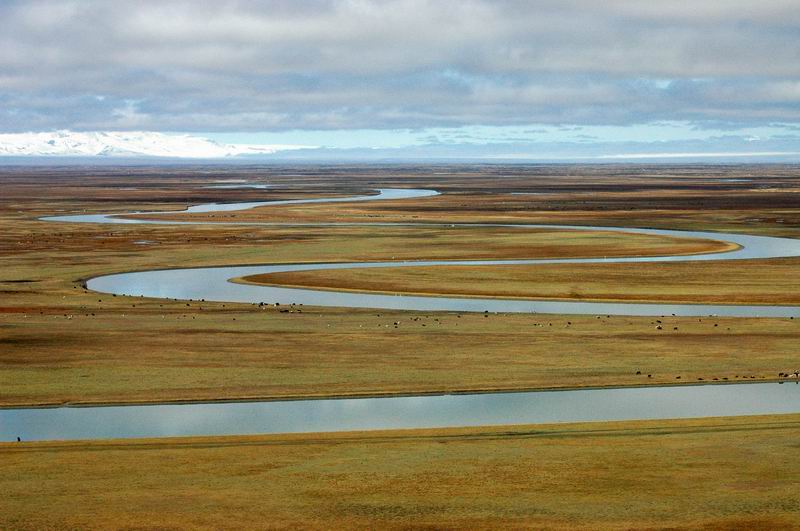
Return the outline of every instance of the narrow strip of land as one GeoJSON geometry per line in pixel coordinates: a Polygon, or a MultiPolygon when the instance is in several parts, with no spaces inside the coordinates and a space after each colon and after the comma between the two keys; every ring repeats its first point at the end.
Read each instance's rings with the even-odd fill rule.
{"type": "Polygon", "coordinates": [[[332,290],[401,294],[530,299],[670,303],[747,304],[800,304],[800,284],[794,281],[800,264],[800,258],[732,261],[723,264],[712,262],[668,262],[601,264],[539,264],[535,265],[405,267],[389,268],[322,270],[271,273],[246,277],[242,281],[258,284],[332,290]]]}

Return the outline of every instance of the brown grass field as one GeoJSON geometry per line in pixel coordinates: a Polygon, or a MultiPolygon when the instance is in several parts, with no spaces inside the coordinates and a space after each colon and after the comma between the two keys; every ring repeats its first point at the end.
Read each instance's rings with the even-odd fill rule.
{"type": "MultiPolygon", "coordinates": [[[[306,307],[285,313],[252,305],[171,301],[103,295],[83,290],[84,279],[112,272],[185,266],[336,261],[638,255],[721,250],[716,242],[546,229],[415,227],[191,226],[58,224],[36,221],[38,215],[180,209],[195,203],[317,197],[366,193],[377,187],[405,186],[437,188],[443,196],[405,201],[281,206],[227,214],[208,220],[277,222],[368,221],[584,224],[695,229],[800,237],[800,168],[789,166],[497,166],[66,168],[0,167],[0,405],[140,402],[357,395],[768,380],[799,368],[800,319],[664,318],[659,331],[653,318],[630,317],[392,312],[306,307]],[[203,186],[234,179],[274,184],[278,190],[208,189],[203,186]]],[[[797,416],[368,434],[110,442],[9,444],[1,447],[0,528],[348,527],[427,526],[433,527],[740,528],[793,527],[797,520],[797,416]]],[[[798,304],[797,259],[716,263],[405,269],[352,275],[346,271],[269,276],[269,281],[347,289],[561,298],[798,304]]]]}
{"type": "Polygon", "coordinates": [[[303,435],[112,441],[0,444],[3,473],[0,477],[0,527],[7,529],[101,529],[382,528],[655,529],[796,529],[800,511],[800,415],[688,420],[303,435]]]}

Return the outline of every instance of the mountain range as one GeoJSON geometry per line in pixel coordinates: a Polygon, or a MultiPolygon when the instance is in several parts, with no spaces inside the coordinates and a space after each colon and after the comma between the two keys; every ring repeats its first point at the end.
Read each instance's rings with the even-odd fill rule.
{"type": "Polygon", "coordinates": [[[315,146],[224,144],[202,137],[183,134],[166,134],[155,132],[85,132],[58,131],[52,132],[0,134],[0,156],[33,157],[45,156],[64,157],[156,157],[179,158],[199,158],[203,159],[237,157],[252,155],[270,155],[281,151],[311,148],[315,146]]]}

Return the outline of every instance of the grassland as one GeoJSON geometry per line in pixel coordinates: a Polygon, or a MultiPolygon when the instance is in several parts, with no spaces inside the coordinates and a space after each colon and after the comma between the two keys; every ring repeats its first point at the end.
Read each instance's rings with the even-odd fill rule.
{"type": "Polygon", "coordinates": [[[3,344],[2,397],[4,404],[136,402],[175,400],[210,400],[224,398],[283,397],[649,384],[777,378],[778,373],[797,370],[796,344],[800,326],[797,319],[663,318],[658,325],[653,318],[503,315],[443,314],[303,309],[288,313],[251,306],[192,303],[168,305],[149,301],[131,303],[105,298],[90,309],[62,308],[56,313],[3,314],[3,344]]]}
{"type": "Polygon", "coordinates": [[[0,527],[10,529],[127,529],[354,528],[721,529],[793,529],[800,515],[800,415],[783,416],[387,432],[153,440],[0,444],[3,473],[0,477],[0,527]]]}
{"type": "MultiPolygon", "coordinates": [[[[200,400],[647,384],[777,378],[778,373],[797,370],[796,344],[800,336],[800,321],[784,319],[738,319],[646,318],[447,314],[306,308],[288,313],[247,305],[180,302],[100,295],[83,290],[82,279],[97,275],[130,270],[208,265],[362,260],[492,258],[658,254],[718,250],[714,243],[604,233],[488,228],[187,226],[54,224],[36,221],[37,216],[53,213],[175,209],[198,202],[265,199],[264,191],[205,189],[216,180],[242,177],[285,183],[290,192],[268,192],[271,198],[330,196],[332,186],[347,193],[364,193],[371,188],[398,184],[433,187],[430,175],[416,176],[405,169],[340,176],[333,170],[290,178],[277,170],[228,170],[211,173],[186,170],[136,170],[128,177],[117,170],[95,170],[96,174],[20,170],[4,174],[0,220],[0,405],[200,400]]],[[[716,293],[732,302],[793,303],[797,293],[794,261],[773,260],[746,265],[715,263],[569,268],[562,270],[552,267],[457,270],[441,267],[435,292],[553,296],[704,301],[716,293]]],[[[782,202],[797,197],[789,170],[777,170],[760,185],[782,190],[770,205],[785,209],[784,223],[773,223],[762,208],[746,208],[762,191],[730,191],[730,184],[701,175],[642,178],[586,175],[578,194],[597,186],[583,214],[607,221],[608,208],[634,187],[650,186],[648,197],[629,203],[628,216],[649,216],[651,206],[666,207],[683,188],[703,186],[709,202],[725,200],[719,207],[696,212],[720,226],[733,205],[740,220],[754,219],[743,232],[800,235],[800,225],[782,202]]],[[[438,182],[483,219],[505,218],[504,196],[488,192],[501,184],[513,190],[558,190],[577,185],[578,177],[511,175],[501,183],[491,177],[461,173],[438,182]]],[[[407,209],[446,222],[468,207],[447,212],[425,203],[435,197],[388,205],[378,203],[297,205],[285,210],[268,208],[247,213],[263,221],[336,219],[345,212],[407,209]]],[[[433,281],[428,270],[421,277],[407,278],[404,271],[389,289],[427,291],[433,281]]],[[[511,196],[527,198],[526,216],[543,218],[559,212],[540,196],[511,196]]],[[[686,223],[682,211],[664,211],[652,218],[667,226],[686,223]]],[[[366,290],[378,287],[371,272],[358,280],[366,290]]]]}
{"type": "MultiPolygon", "coordinates": [[[[84,290],[85,278],[121,271],[203,265],[369,260],[632,255],[720,250],[707,242],[633,237],[605,232],[577,233],[543,230],[382,227],[85,225],[40,223],[38,215],[180,209],[194,203],[350,195],[398,185],[442,189],[444,196],[401,202],[286,206],[230,214],[213,221],[318,222],[322,221],[489,222],[555,223],[700,229],[800,237],[800,181],[797,167],[559,167],[487,166],[302,168],[5,168],[0,180],[0,405],[208,400],[480,390],[768,380],[797,369],[800,320],[427,313],[187,302],[102,295],[84,290]],[[209,189],[204,186],[241,179],[274,184],[281,191],[209,189]]],[[[752,529],[797,527],[800,415],[765,417],[309,435],[113,441],[0,443],[0,529],[311,528],[665,528],[752,529]]],[[[748,262],[570,268],[438,269],[436,286],[429,270],[404,270],[394,284],[377,284],[381,277],[305,279],[330,287],[558,297],[739,302],[796,303],[795,259],[748,262]]]]}

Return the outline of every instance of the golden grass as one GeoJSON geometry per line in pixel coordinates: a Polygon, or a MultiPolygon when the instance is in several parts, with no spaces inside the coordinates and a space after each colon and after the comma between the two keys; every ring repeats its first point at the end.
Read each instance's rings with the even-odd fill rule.
{"type": "Polygon", "coordinates": [[[800,415],[756,417],[355,433],[85,442],[0,444],[0,527],[10,529],[100,529],[383,528],[692,529],[795,529],[800,513],[800,415]]]}
{"type": "Polygon", "coordinates": [[[5,306],[0,317],[0,404],[86,402],[124,402],[232,398],[308,396],[648,384],[776,378],[778,373],[797,370],[796,349],[800,320],[713,318],[655,318],[587,316],[439,314],[307,308],[291,313],[249,305],[167,302],[76,293],[56,308],[51,297],[27,298],[28,307],[5,306]]]}
{"type": "Polygon", "coordinates": [[[800,259],[789,259],[646,263],[505,265],[501,266],[446,266],[379,268],[305,271],[265,274],[246,277],[241,281],[251,283],[350,291],[480,297],[594,301],[793,305],[800,305],[800,284],[796,281],[800,259]]]}

